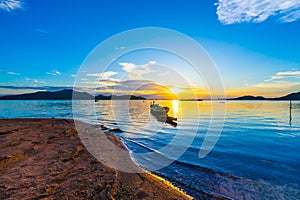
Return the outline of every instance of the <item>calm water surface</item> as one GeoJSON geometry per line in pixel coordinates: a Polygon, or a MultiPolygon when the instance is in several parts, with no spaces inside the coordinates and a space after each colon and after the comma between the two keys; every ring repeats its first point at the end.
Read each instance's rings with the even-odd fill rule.
{"type": "MultiPolygon", "coordinates": [[[[79,101],[73,115],[79,120],[93,124],[102,124],[108,127],[118,127],[126,132],[118,133],[133,153],[156,152],[167,159],[174,159],[174,151],[163,152],[159,151],[171,142],[175,150],[181,148],[185,141],[192,141],[183,155],[169,166],[155,172],[161,176],[166,178],[197,198],[204,198],[211,199],[221,197],[231,199],[300,199],[300,102],[293,102],[292,117],[290,122],[289,102],[254,101],[250,102],[204,102],[158,101],[160,104],[171,108],[169,114],[178,118],[178,123],[177,127],[159,122],[149,113],[150,101],[100,101],[95,104],[95,109],[88,109],[95,103],[91,101],[79,101]],[[211,118],[212,107],[217,108],[219,106],[226,106],[226,115],[222,133],[211,153],[204,158],[199,158],[199,150],[208,129],[211,118]],[[175,135],[182,135],[182,142],[174,142],[175,135]]],[[[69,118],[73,117],[71,101],[0,101],[0,118],[29,117],[46,117],[69,118]]],[[[146,168],[151,169],[151,165],[156,166],[158,161],[147,157],[135,157],[137,161],[146,168]]],[[[212,119],[221,124],[222,120],[221,114],[212,119]]]]}

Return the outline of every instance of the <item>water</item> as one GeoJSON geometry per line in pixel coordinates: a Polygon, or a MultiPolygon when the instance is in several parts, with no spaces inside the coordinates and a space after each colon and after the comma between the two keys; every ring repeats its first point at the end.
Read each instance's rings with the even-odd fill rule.
{"type": "MultiPolygon", "coordinates": [[[[169,166],[155,171],[159,175],[169,180],[197,198],[213,199],[217,198],[240,199],[300,199],[300,102],[293,102],[292,121],[289,120],[289,102],[256,101],[248,102],[194,102],[160,101],[160,104],[171,108],[170,115],[179,118],[177,127],[159,122],[149,114],[149,101],[121,101],[100,101],[95,104],[95,109],[90,109],[95,103],[91,101],[79,101],[73,115],[78,119],[93,124],[102,124],[108,127],[118,127],[126,131],[118,134],[133,153],[139,153],[156,152],[167,160],[174,159],[175,152],[186,144],[191,143],[183,155],[169,166]],[[199,149],[205,137],[211,118],[211,107],[226,106],[226,116],[222,133],[212,151],[205,158],[199,159],[199,149]],[[174,151],[162,151],[161,149],[171,143],[174,151]],[[182,138],[178,141],[174,140],[178,135],[182,138]]],[[[4,118],[27,117],[45,117],[68,118],[73,118],[71,101],[0,101],[0,117],[4,118]]],[[[137,161],[147,169],[157,165],[157,161],[151,157],[136,157],[137,161]]],[[[217,115],[213,120],[221,124],[222,120],[221,115],[217,115]]]]}

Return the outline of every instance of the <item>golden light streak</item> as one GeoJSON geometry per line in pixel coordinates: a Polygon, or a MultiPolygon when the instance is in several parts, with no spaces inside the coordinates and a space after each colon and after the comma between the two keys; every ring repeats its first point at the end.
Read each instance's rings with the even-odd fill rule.
{"type": "Polygon", "coordinates": [[[177,100],[172,100],[172,106],[174,117],[178,117],[177,116],[179,109],[179,101],[177,100]]]}

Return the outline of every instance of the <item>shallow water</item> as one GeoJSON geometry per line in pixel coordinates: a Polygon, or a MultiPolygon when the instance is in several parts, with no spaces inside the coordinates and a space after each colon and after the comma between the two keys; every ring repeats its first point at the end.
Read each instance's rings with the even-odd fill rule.
{"type": "MultiPolygon", "coordinates": [[[[100,101],[95,103],[91,101],[78,101],[73,111],[76,118],[92,124],[102,124],[108,127],[118,127],[126,132],[116,134],[122,138],[129,148],[137,161],[146,168],[150,169],[164,164],[163,161],[175,161],[167,167],[154,171],[198,198],[211,198],[222,197],[232,199],[300,199],[300,102],[293,102],[292,117],[290,122],[289,102],[259,101],[210,102],[166,101],[156,101],[162,105],[170,107],[169,115],[179,118],[177,127],[159,122],[149,113],[150,101],[100,101]],[[221,126],[223,122],[222,112],[218,112],[222,107],[226,107],[225,119],[223,128],[220,137],[216,134],[213,138],[218,140],[211,152],[205,158],[199,158],[199,151],[207,132],[211,120],[221,126]],[[211,112],[214,107],[217,111],[215,117],[211,119],[211,112]],[[143,156],[150,152],[159,156],[143,156]],[[165,150],[166,145],[171,148],[165,150]]],[[[71,101],[0,101],[0,117],[4,118],[27,117],[46,117],[69,118],[73,117],[71,101]]],[[[217,133],[218,126],[209,127],[212,133],[217,133]]]]}

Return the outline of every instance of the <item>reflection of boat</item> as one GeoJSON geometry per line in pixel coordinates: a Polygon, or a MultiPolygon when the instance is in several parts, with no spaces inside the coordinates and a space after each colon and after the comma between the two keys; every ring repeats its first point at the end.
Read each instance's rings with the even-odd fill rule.
{"type": "Polygon", "coordinates": [[[177,126],[177,123],[175,122],[173,122],[177,120],[177,118],[171,117],[167,114],[169,111],[170,110],[169,107],[165,107],[161,106],[158,104],[156,104],[153,102],[150,107],[150,111],[153,116],[160,122],[164,122],[169,124],[175,127],[177,126]]]}

